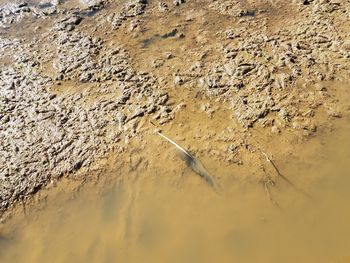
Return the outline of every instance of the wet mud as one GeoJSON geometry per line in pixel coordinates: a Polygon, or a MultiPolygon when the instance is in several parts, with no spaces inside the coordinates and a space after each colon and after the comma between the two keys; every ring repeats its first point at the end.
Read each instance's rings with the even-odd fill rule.
{"type": "MultiPolygon", "coordinates": [[[[101,165],[102,169],[80,174],[86,180],[83,184],[77,175],[63,178],[58,183],[40,191],[33,200],[18,208],[14,217],[1,231],[0,246],[0,262],[36,262],[40,261],[63,262],[69,261],[82,262],[192,262],[212,262],[218,260],[222,262],[330,262],[345,263],[349,261],[350,212],[346,209],[350,196],[348,188],[350,182],[349,171],[350,143],[349,139],[350,123],[348,118],[335,121],[333,130],[325,131],[297,146],[285,161],[274,157],[274,162],[282,174],[292,182],[298,189],[281,179],[276,181],[279,187],[272,187],[256,180],[247,180],[244,176],[251,179],[251,169],[246,165],[227,167],[224,162],[214,161],[202,154],[198,154],[208,170],[223,187],[221,192],[217,193],[179,158],[168,142],[158,140],[158,134],[150,134],[144,137],[144,144],[131,142],[131,147],[120,153],[111,154],[101,165]],[[303,194],[300,189],[307,193],[311,198],[303,194]]],[[[275,172],[265,157],[261,162],[267,174],[275,172]]],[[[201,142],[190,144],[201,148],[201,142]]]]}

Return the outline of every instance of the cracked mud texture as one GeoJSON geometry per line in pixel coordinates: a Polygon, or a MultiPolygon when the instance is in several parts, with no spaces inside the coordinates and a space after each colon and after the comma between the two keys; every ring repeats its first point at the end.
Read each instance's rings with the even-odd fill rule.
{"type": "MultiPolygon", "coordinates": [[[[350,42],[350,1],[301,1],[148,1],[144,0],[128,1],[0,1],[0,210],[4,211],[9,205],[34,193],[49,182],[84,167],[88,167],[112,151],[122,151],[129,138],[142,135],[146,120],[153,119],[160,125],[171,122],[177,112],[185,109],[186,98],[181,97],[182,90],[189,89],[209,97],[213,101],[223,102],[232,111],[226,122],[237,121],[242,128],[241,138],[245,138],[251,129],[258,124],[272,133],[280,133],[289,128],[305,137],[314,133],[319,125],[345,113],[334,93],[335,85],[329,84],[346,82],[349,74],[350,42]],[[317,118],[318,110],[325,114],[322,118],[317,118]]],[[[212,114],[211,105],[202,105],[202,110],[212,114]]],[[[233,148],[247,148],[244,143],[233,148]]]]}

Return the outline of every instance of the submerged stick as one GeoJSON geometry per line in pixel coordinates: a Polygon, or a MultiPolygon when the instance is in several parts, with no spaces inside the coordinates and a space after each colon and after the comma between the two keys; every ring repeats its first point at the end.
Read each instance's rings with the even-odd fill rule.
{"type": "Polygon", "coordinates": [[[262,182],[263,184],[267,195],[272,204],[281,209],[280,205],[278,203],[273,197],[270,191],[269,186],[269,185],[274,186],[274,183],[268,174],[267,174],[265,169],[263,165],[262,168],[261,166],[263,173],[264,171],[265,176],[264,180],[262,182]]]}
{"type": "MultiPolygon", "coordinates": [[[[199,160],[174,141],[168,137],[158,131],[157,130],[157,134],[169,142],[173,145],[179,150],[179,154],[182,160],[184,160],[189,167],[197,174],[205,180],[214,190],[218,192],[219,188],[218,186],[199,160]]],[[[155,126],[152,122],[151,123],[155,126]]]]}
{"type": "Polygon", "coordinates": [[[286,177],[282,174],[281,173],[273,161],[266,153],[261,150],[260,149],[261,153],[265,156],[267,162],[271,163],[271,164],[279,176],[284,180],[298,192],[302,194],[310,199],[312,199],[312,196],[302,189],[298,187],[286,177]]]}
{"type": "Polygon", "coordinates": [[[264,186],[266,191],[266,193],[269,199],[272,203],[274,205],[279,208],[280,208],[280,206],[277,202],[277,201],[274,200],[271,194],[269,189],[268,182],[264,182],[264,186]]]}

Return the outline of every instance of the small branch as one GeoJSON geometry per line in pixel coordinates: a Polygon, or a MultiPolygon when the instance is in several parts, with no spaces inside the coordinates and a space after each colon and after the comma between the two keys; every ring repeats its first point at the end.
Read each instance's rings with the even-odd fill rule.
{"type": "Polygon", "coordinates": [[[273,161],[266,153],[261,150],[260,150],[262,154],[263,154],[266,159],[267,162],[271,163],[271,164],[279,176],[291,186],[297,191],[301,193],[305,196],[309,198],[310,199],[312,199],[312,196],[302,189],[298,187],[286,177],[282,174],[281,173],[273,161]]]}
{"type": "Polygon", "coordinates": [[[269,182],[267,181],[264,182],[264,187],[266,191],[267,195],[269,199],[272,203],[274,205],[278,207],[279,208],[280,208],[279,203],[278,205],[277,201],[274,200],[271,195],[270,192],[268,185],[269,182]]]}
{"type": "MultiPolygon", "coordinates": [[[[209,174],[201,162],[195,156],[191,154],[178,144],[174,141],[168,137],[162,134],[161,132],[157,131],[157,134],[177,148],[180,154],[181,159],[184,160],[187,165],[197,174],[201,177],[218,193],[219,193],[221,189],[217,183],[215,181],[209,174]]],[[[156,127],[156,125],[152,122],[150,122],[150,123],[156,127]]]]}
{"type": "Polygon", "coordinates": [[[270,192],[269,185],[270,185],[274,186],[274,182],[267,173],[264,167],[265,166],[261,166],[261,168],[264,174],[264,178],[262,182],[264,186],[265,190],[269,200],[270,200],[272,204],[279,208],[281,208],[278,203],[272,196],[270,192]]]}

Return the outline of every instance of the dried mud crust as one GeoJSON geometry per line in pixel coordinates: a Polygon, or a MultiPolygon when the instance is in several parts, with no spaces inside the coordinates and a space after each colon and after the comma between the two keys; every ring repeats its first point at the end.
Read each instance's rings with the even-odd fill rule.
{"type": "MultiPolygon", "coordinates": [[[[161,125],[171,121],[186,102],[175,107],[176,102],[186,100],[181,97],[181,89],[195,89],[213,99],[227,102],[232,111],[232,117],[242,125],[242,138],[246,138],[249,128],[257,122],[277,133],[289,127],[308,135],[317,130],[316,109],[321,108],[331,117],[341,117],[343,109],[327,86],[319,83],[346,80],[349,71],[350,43],[350,33],[345,25],[350,15],[350,3],[346,1],[296,1],[288,4],[286,8],[293,10],[293,16],[284,11],[278,12],[284,1],[267,4],[263,1],[202,1],[187,2],[183,1],[148,1],[142,0],[117,2],[102,1],[47,1],[13,2],[0,6],[0,208],[2,212],[14,202],[37,191],[51,180],[90,165],[113,150],[122,151],[123,147],[120,141],[127,142],[129,138],[142,135],[145,119],[151,118],[161,125]],[[157,32],[158,26],[151,26],[157,18],[176,25],[161,33],[157,32]],[[30,34],[16,32],[23,25],[29,25],[27,29],[30,34]],[[153,30],[157,33],[145,42],[145,34],[153,30]],[[215,26],[210,24],[214,18],[219,22],[215,26]],[[159,41],[168,41],[168,46],[159,41]],[[191,35],[195,35],[194,39],[188,40],[191,35]],[[159,49],[151,49],[157,44],[159,49]]],[[[204,111],[210,111],[210,106],[203,105],[204,111]]],[[[227,122],[233,121],[227,115],[227,122]]]]}
{"type": "MultiPolygon", "coordinates": [[[[249,9],[255,16],[244,15],[246,9],[241,9],[242,4],[232,5],[231,1],[217,1],[209,6],[223,14],[231,14],[231,10],[242,10],[232,14],[239,17],[239,23],[218,32],[221,42],[215,43],[219,48],[212,46],[213,50],[220,54],[217,60],[208,62],[203,58],[196,62],[187,69],[178,73],[176,78],[181,78],[183,83],[188,82],[200,86],[210,94],[224,99],[230,103],[235,117],[244,127],[250,127],[257,121],[261,121],[265,125],[274,126],[274,130],[279,130],[288,126],[298,127],[312,118],[306,115],[313,115],[316,108],[327,101],[326,107],[332,104],[326,87],[320,85],[312,86],[323,81],[346,80],[349,69],[349,31],[340,29],[341,21],[346,21],[349,16],[349,3],[345,1],[311,1],[306,5],[300,3],[287,5],[293,12],[298,14],[291,18],[280,17],[279,26],[274,25],[273,11],[269,20],[266,16],[270,9],[249,9]],[[272,115],[278,115],[272,119],[272,115]]],[[[279,5],[270,7],[272,11],[283,7],[279,5]]],[[[337,110],[326,108],[331,113],[337,110]]],[[[314,130],[312,123],[309,129],[314,130]]]]}
{"type": "Polygon", "coordinates": [[[139,122],[138,117],[159,112],[168,98],[167,94],[163,93],[152,75],[148,73],[137,72],[132,68],[127,51],[121,47],[107,48],[101,39],[93,38],[74,30],[82,19],[74,14],[70,14],[56,23],[49,34],[45,35],[51,42],[43,43],[44,47],[49,46],[46,53],[36,49],[35,43],[9,45],[8,40],[4,41],[3,49],[12,49],[14,62],[12,66],[2,68],[0,77],[1,95],[0,132],[1,144],[0,148],[1,168],[0,203],[2,210],[17,199],[35,192],[49,181],[88,165],[114,148],[122,132],[132,137],[139,122]],[[52,86],[57,85],[56,80],[63,81],[68,80],[83,83],[88,82],[102,94],[113,93],[113,96],[84,103],[95,92],[87,91],[66,95],[57,95],[49,91],[52,86]],[[43,74],[43,66],[48,60],[52,62],[53,76],[43,74]]]}

